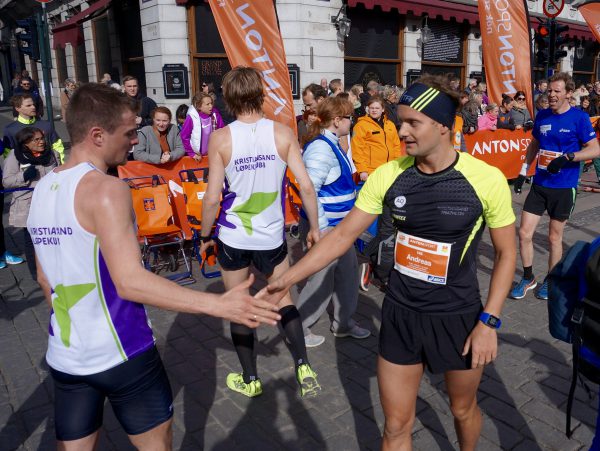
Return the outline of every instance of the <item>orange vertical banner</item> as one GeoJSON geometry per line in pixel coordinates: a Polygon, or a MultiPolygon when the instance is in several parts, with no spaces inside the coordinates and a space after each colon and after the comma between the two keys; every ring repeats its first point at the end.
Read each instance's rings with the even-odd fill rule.
{"type": "Polygon", "coordinates": [[[495,103],[500,104],[503,93],[513,96],[517,91],[521,90],[525,92],[528,109],[533,118],[533,92],[531,74],[531,43],[528,10],[524,0],[478,0],[478,7],[482,40],[482,49],[489,97],[495,103]]]}
{"type": "Polygon", "coordinates": [[[264,111],[268,118],[288,125],[296,132],[296,123],[289,75],[282,38],[278,26],[274,2],[269,0],[209,0],[210,5],[231,67],[243,65],[254,67],[262,73],[266,93],[264,111]]]}
{"type": "Polygon", "coordinates": [[[594,35],[600,43],[600,3],[581,5],[578,9],[594,35]]]}

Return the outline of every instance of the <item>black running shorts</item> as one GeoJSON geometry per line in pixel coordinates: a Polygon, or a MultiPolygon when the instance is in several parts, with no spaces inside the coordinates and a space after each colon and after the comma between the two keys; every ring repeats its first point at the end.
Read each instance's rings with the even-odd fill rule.
{"type": "Polygon", "coordinates": [[[568,220],[571,215],[575,205],[576,195],[576,189],[572,188],[549,188],[534,184],[532,186],[523,206],[523,210],[541,217],[547,210],[551,219],[562,221],[568,220]]]}
{"type": "Polygon", "coordinates": [[[99,373],[83,376],[71,375],[49,368],[54,381],[55,393],[55,428],[57,440],[64,441],[80,439],[92,434],[102,426],[104,398],[109,399],[116,417],[128,435],[137,435],[148,431],[170,419],[173,415],[172,396],[171,388],[159,354],[154,347],[113,368],[99,373]]]}
{"type": "Polygon", "coordinates": [[[274,268],[282,262],[288,256],[287,243],[284,241],[281,246],[271,250],[246,250],[234,248],[217,239],[217,259],[222,269],[232,271],[243,269],[249,267],[251,262],[258,271],[267,276],[272,275],[274,268]]]}
{"type": "Polygon", "coordinates": [[[383,302],[382,311],[382,321],[379,339],[379,353],[382,358],[391,363],[401,365],[424,364],[431,373],[441,373],[453,370],[465,370],[471,368],[471,354],[463,357],[462,353],[466,339],[476,325],[482,308],[468,313],[448,314],[426,314],[407,309],[386,297],[383,302]]]}

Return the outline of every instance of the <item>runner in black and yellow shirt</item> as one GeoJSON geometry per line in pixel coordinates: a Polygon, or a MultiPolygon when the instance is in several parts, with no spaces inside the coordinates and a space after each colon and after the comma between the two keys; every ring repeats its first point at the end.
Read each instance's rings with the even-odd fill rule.
{"type": "Polygon", "coordinates": [[[349,248],[357,238],[385,208],[390,209],[396,230],[395,269],[390,277],[387,295],[383,302],[378,365],[378,380],[382,405],[386,419],[383,443],[383,450],[410,448],[418,389],[425,366],[433,373],[444,373],[461,450],[474,449],[481,431],[481,416],[477,403],[476,394],[484,365],[493,361],[497,351],[496,329],[500,326],[500,311],[511,284],[516,258],[515,228],[510,193],[506,180],[500,171],[464,153],[457,153],[452,146],[452,128],[458,99],[441,77],[426,77],[408,88],[400,101],[399,114],[402,121],[400,136],[405,143],[408,156],[385,164],[372,173],[362,190],[354,208],[342,222],[319,242],[300,262],[257,295],[274,301],[290,286],[322,268],[349,248]],[[496,255],[487,300],[483,308],[477,281],[476,252],[485,224],[489,227],[496,255]]]}

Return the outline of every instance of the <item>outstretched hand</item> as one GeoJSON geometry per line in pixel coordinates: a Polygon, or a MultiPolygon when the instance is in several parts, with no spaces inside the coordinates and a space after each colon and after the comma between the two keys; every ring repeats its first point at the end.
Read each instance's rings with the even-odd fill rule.
{"type": "Polygon", "coordinates": [[[289,287],[284,284],[281,279],[277,279],[269,284],[258,292],[255,296],[255,298],[265,301],[274,306],[277,306],[280,300],[285,296],[289,289],[289,287]]]}
{"type": "Polygon", "coordinates": [[[277,313],[278,309],[277,305],[257,297],[252,297],[247,293],[254,281],[254,277],[251,273],[247,280],[228,291],[222,295],[219,301],[219,311],[217,315],[229,321],[245,325],[251,328],[257,328],[261,323],[265,324],[274,325],[282,317],[277,313]]]}

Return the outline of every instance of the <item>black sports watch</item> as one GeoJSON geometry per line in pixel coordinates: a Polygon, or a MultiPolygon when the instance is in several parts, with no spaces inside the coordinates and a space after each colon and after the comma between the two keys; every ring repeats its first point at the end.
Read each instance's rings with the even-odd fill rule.
{"type": "Polygon", "coordinates": [[[204,237],[200,236],[200,240],[202,243],[206,243],[211,241],[212,239],[212,237],[210,236],[204,237]]]}
{"type": "Polygon", "coordinates": [[[493,329],[498,329],[501,327],[502,321],[497,317],[483,311],[480,315],[479,320],[484,324],[489,327],[493,329]]]}
{"type": "Polygon", "coordinates": [[[570,152],[565,154],[567,158],[570,162],[574,161],[575,156],[574,153],[570,152]]]}

